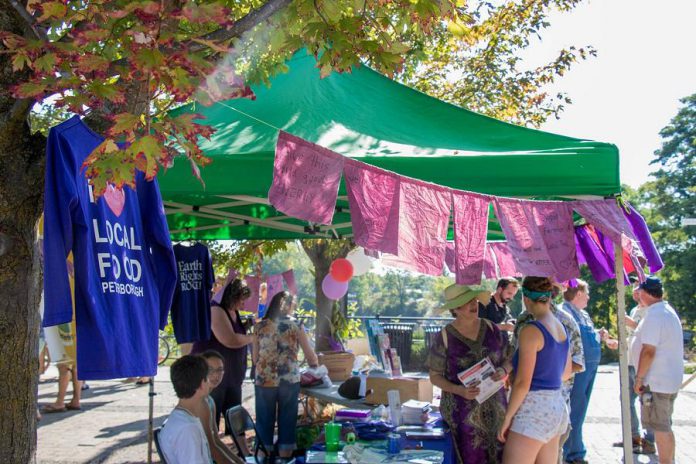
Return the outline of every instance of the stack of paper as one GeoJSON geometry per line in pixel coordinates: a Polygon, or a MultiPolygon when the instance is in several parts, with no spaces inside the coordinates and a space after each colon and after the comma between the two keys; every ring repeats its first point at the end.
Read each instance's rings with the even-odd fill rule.
{"type": "Polygon", "coordinates": [[[432,409],[429,402],[410,400],[402,404],[402,419],[404,424],[425,424],[429,418],[429,413],[432,409]]]}

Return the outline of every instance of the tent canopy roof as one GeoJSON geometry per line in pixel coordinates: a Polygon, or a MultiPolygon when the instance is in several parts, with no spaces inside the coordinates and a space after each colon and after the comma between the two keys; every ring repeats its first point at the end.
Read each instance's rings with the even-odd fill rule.
{"type": "MultiPolygon", "coordinates": [[[[458,189],[503,196],[535,198],[555,198],[615,195],[620,192],[618,150],[614,145],[562,136],[508,124],[438,100],[391,80],[364,66],[355,67],[352,73],[333,74],[321,80],[314,57],[301,51],[287,63],[289,71],[272,79],[270,87],[254,86],[256,100],[237,99],[217,103],[209,107],[193,104],[176,109],[173,113],[201,113],[208,124],[217,130],[211,139],[201,144],[204,151],[214,162],[201,170],[205,187],[193,178],[187,163],[181,161],[158,177],[173,239],[284,239],[350,235],[351,227],[345,188],[342,182],[333,225],[310,228],[306,222],[287,217],[268,204],[267,193],[272,181],[275,146],[279,129],[361,161],[407,176],[458,189]]],[[[503,239],[499,226],[491,214],[488,239],[503,239]]]]}

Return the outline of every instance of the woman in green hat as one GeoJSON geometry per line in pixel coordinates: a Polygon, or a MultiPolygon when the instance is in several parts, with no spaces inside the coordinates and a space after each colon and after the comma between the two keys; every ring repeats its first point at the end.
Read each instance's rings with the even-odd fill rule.
{"type": "Polygon", "coordinates": [[[480,404],[475,399],[480,391],[475,387],[465,387],[458,378],[459,374],[487,357],[496,369],[493,379],[498,380],[504,378],[511,369],[511,349],[502,333],[494,324],[478,317],[478,305],[480,301],[486,304],[490,297],[489,291],[483,287],[466,286],[454,284],[445,290],[445,303],[439,310],[448,310],[456,319],[443,328],[441,335],[433,340],[427,362],[430,372],[431,382],[442,390],[440,408],[443,418],[450,428],[456,457],[459,464],[491,464],[501,462],[502,446],[495,434],[504,419],[507,402],[504,388],[480,404]]]}

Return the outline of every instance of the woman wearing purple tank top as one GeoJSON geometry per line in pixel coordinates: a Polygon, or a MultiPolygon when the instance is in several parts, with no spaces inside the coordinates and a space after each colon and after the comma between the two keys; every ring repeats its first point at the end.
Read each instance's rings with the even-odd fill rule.
{"type": "Polygon", "coordinates": [[[506,416],[499,432],[499,440],[504,443],[503,464],[554,464],[558,462],[559,438],[566,431],[569,421],[569,413],[561,391],[562,381],[570,377],[572,365],[569,350],[569,339],[564,327],[551,312],[550,305],[553,286],[550,279],[543,277],[525,277],[522,288],[525,307],[536,319],[522,329],[519,336],[519,346],[513,357],[514,378],[506,416]]]}

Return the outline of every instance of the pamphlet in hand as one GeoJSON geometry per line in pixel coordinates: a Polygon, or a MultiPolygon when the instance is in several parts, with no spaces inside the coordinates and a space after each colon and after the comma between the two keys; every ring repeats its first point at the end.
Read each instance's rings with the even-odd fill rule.
{"type": "Polygon", "coordinates": [[[494,381],[492,377],[495,373],[495,368],[488,357],[477,363],[469,369],[463,371],[458,374],[459,379],[465,387],[478,387],[480,391],[478,396],[475,398],[478,403],[481,404],[502,388],[504,383],[502,380],[498,381],[494,381]]]}

